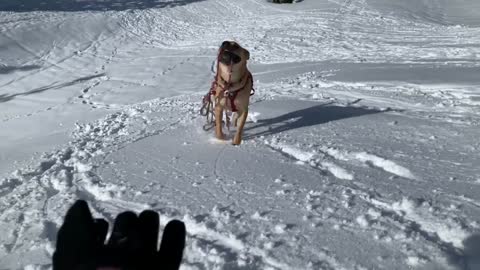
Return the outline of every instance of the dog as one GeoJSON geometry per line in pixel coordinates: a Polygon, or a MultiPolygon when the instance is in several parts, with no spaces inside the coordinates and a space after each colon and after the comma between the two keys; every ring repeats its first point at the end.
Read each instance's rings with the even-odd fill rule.
{"type": "Polygon", "coordinates": [[[232,143],[234,145],[240,145],[242,141],[243,130],[248,114],[248,110],[251,94],[253,87],[253,79],[251,74],[247,67],[247,62],[250,58],[250,52],[242,47],[237,42],[231,41],[224,41],[219,48],[217,62],[217,73],[213,84],[211,93],[214,98],[215,110],[214,109],[215,121],[215,134],[217,139],[224,140],[226,135],[222,132],[223,113],[225,110],[235,113],[233,122],[237,130],[232,143]]]}

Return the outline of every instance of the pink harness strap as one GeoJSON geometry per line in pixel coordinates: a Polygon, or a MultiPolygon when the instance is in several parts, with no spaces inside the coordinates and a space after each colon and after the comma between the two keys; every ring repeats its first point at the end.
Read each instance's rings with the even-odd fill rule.
{"type": "Polygon", "coordinates": [[[224,49],[221,49],[218,54],[217,59],[217,73],[209,91],[210,96],[212,95],[216,96],[216,87],[220,87],[222,92],[227,94],[227,98],[229,98],[232,112],[236,112],[238,111],[235,105],[235,100],[239,92],[245,89],[250,80],[252,84],[252,93],[249,95],[254,95],[255,91],[253,88],[253,78],[251,73],[247,71],[248,73],[247,78],[242,86],[235,91],[231,92],[227,90],[231,87],[232,67],[232,63],[228,64],[229,70],[229,79],[225,83],[223,87],[219,84],[219,80],[224,80],[220,76],[219,69],[220,61],[220,57],[224,49]]]}

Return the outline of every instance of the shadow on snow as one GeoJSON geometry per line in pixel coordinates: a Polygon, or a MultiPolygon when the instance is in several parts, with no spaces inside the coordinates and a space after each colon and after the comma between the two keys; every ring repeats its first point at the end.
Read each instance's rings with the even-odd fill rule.
{"type": "Polygon", "coordinates": [[[12,73],[18,71],[28,71],[40,68],[42,66],[36,65],[17,66],[7,66],[3,65],[1,66],[0,67],[0,75],[3,74],[7,74],[12,73]]]}
{"type": "Polygon", "coordinates": [[[48,90],[53,90],[58,89],[87,81],[93,79],[101,77],[105,75],[104,73],[100,74],[97,74],[76,79],[70,82],[62,83],[55,83],[45,86],[33,89],[29,91],[21,93],[9,94],[0,94],[0,103],[8,102],[18,96],[25,96],[33,94],[36,94],[44,92],[48,90]]]}
{"type": "Polygon", "coordinates": [[[250,139],[261,136],[272,135],[291,130],[306,127],[313,126],[337,120],[384,112],[385,110],[368,109],[359,107],[350,107],[334,106],[330,103],[326,104],[321,104],[287,113],[279,116],[267,119],[261,119],[253,126],[245,128],[245,132],[244,139],[250,139]]]}
{"type": "Polygon", "coordinates": [[[203,0],[101,0],[103,1],[95,0],[62,0],[58,1],[54,0],[47,0],[43,1],[37,0],[26,0],[22,1],[16,0],[2,0],[0,3],[0,11],[24,12],[35,11],[65,11],[69,12],[84,11],[118,11],[138,9],[161,8],[167,8],[185,5],[196,2],[205,1],[203,0]]]}

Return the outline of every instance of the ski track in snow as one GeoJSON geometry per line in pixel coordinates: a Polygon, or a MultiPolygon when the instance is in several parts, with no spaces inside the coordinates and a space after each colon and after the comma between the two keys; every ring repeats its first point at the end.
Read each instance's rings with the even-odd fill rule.
{"type": "Polygon", "coordinates": [[[371,164],[374,166],[396,175],[407,178],[411,179],[415,179],[415,177],[410,171],[410,170],[395,163],[395,162],[382,158],[375,155],[364,152],[352,152],[354,153],[343,152],[336,149],[328,148],[324,148],[323,151],[328,154],[337,159],[342,160],[356,160],[361,162],[365,164],[371,164]]]}
{"type": "Polygon", "coordinates": [[[60,145],[0,180],[0,227],[5,233],[0,236],[0,269],[49,269],[57,231],[69,206],[78,198],[89,200],[94,215],[112,221],[120,211],[153,209],[161,213],[161,227],[174,217],[183,220],[187,227],[187,245],[181,269],[475,269],[478,250],[469,250],[468,240],[480,230],[479,173],[477,163],[480,95],[478,89],[480,27],[436,22],[431,16],[441,8],[439,3],[422,6],[425,16],[403,16],[384,11],[369,0],[320,3],[306,0],[294,5],[295,11],[258,0],[239,1],[209,0],[158,8],[97,12],[3,12],[0,4],[0,39],[11,53],[0,56],[0,106],[9,106],[2,114],[2,124],[24,131],[14,123],[40,116],[63,115],[65,108],[79,105],[82,111],[66,121],[78,121],[65,145],[60,145]],[[198,116],[199,102],[211,79],[211,63],[219,42],[232,38],[250,49],[257,93],[252,99],[245,140],[241,147],[231,147],[229,141],[219,141],[198,131],[204,120],[198,116]],[[151,152],[139,145],[146,140],[167,142],[165,151],[151,152]],[[174,192],[190,203],[157,203],[174,192]],[[108,114],[96,121],[78,116],[85,112],[108,114]],[[125,153],[133,154],[137,162],[121,168],[125,153]],[[150,162],[154,165],[139,176],[135,170],[150,162]],[[218,13],[236,22],[228,25],[218,19],[218,13]],[[179,139],[184,144],[168,145],[168,139],[179,139]],[[111,175],[102,171],[112,167],[111,175]]]}
{"type": "MultiPolygon", "coordinates": [[[[409,169],[401,166],[392,161],[364,152],[351,152],[343,151],[333,148],[320,147],[320,153],[327,154],[337,160],[350,161],[359,161],[363,164],[370,164],[395,175],[411,179],[416,179],[409,169]]],[[[266,142],[266,144],[272,147],[272,148],[280,150],[281,152],[290,156],[302,163],[307,163],[313,166],[317,166],[320,165],[324,167],[331,173],[338,178],[346,180],[353,180],[353,175],[337,165],[330,162],[322,162],[314,158],[319,155],[317,154],[319,153],[303,151],[292,146],[275,143],[266,142]]]]}
{"type": "Polygon", "coordinates": [[[344,169],[337,165],[331,162],[325,161],[325,162],[314,159],[318,154],[310,152],[303,151],[292,146],[275,143],[266,142],[266,144],[274,149],[279,150],[280,152],[292,157],[302,164],[309,164],[313,167],[316,167],[322,170],[327,170],[336,177],[343,180],[353,180],[354,178],[353,174],[350,173],[344,169]]]}

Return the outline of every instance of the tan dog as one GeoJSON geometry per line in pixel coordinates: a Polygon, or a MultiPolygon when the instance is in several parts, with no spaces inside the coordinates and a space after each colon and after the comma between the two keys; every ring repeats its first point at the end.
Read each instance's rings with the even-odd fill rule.
{"type": "Polygon", "coordinates": [[[236,133],[233,139],[233,145],[239,145],[242,140],[243,129],[248,115],[249,100],[253,85],[253,81],[251,73],[247,70],[247,61],[250,57],[249,51],[243,48],[237,43],[233,41],[224,41],[221,46],[218,54],[217,73],[215,81],[212,87],[212,94],[215,99],[215,132],[218,139],[225,139],[225,135],[222,131],[222,121],[224,109],[236,113],[234,117],[234,125],[237,129],[236,133]]]}

